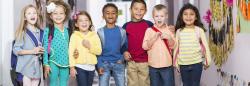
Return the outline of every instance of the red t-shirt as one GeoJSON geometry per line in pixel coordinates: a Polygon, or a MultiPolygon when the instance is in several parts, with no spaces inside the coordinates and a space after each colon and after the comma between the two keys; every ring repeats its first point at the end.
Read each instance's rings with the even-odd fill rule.
{"type": "Polygon", "coordinates": [[[131,21],[124,24],[123,27],[126,31],[128,40],[128,51],[131,55],[132,57],[131,61],[132,60],[136,62],[148,62],[148,58],[147,51],[145,51],[142,47],[142,45],[145,33],[147,28],[151,27],[152,25],[153,27],[153,23],[149,21],[145,20],[142,20],[138,22],[133,22],[131,21]]]}

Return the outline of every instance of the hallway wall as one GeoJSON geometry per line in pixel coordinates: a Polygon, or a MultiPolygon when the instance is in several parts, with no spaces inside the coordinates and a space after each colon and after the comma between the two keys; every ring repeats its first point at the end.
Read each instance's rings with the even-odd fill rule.
{"type": "Polygon", "coordinates": [[[14,29],[13,30],[14,26],[14,9],[13,11],[14,3],[13,5],[14,1],[12,0],[0,0],[1,11],[0,22],[1,25],[0,30],[1,34],[0,38],[1,42],[1,56],[0,60],[1,70],[1,82],[3,86],[12,86],[9,72],[10,68],[10,59],[11,43],[13,39],[14,29]]]}
{"type": "MultiPolygon", "coordinates": [[[[250,81],[250,72],[249,74],[250,68],[249,69],[250,62],[249,64],[250,58],[250,52],[249,54],[250,48],[250,34],[244,33],[235,33],[235,36],[234,47],[231,53],[228,58],[227,62],[223,65],[221,70],[228,73],[238,76],[239,78],[248,82],[250,81]]],[[[202,81],[202,82],[206,84],[203,86],[216,86],[217,84],[217,83],[221,82],[221,80],[219,76],[217,71],[217,67],[212,63],[211,67],[207,70],[203,72],[202,81]]],[[[208,10],[210,6],[209,5],[210,1],[208,0],[201,0],[200,3],[199,7],[200,9],[201,17],[205,15],[206,11],[208,10]]],[[[234,32],[237,32],[235,31],[236,27],[236,18],[237,14],[236,1],[238,0],[232,0],[234,1],[233,14],[233,20],[234,32]]],[[[208,27],[206,23],[205,23],[203,19],[202,20],[203,22],[208,29],[208,27]]]]}

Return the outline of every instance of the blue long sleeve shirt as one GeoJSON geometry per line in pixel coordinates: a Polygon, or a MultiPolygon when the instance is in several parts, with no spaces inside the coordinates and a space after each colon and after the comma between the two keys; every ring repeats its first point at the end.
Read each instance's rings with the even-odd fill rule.
{"type": "Polygon", "coordinates": [[[113,27],[115,28],[110,28],[104,27],[99,30],[98,33],[102,42],[102,50],[103,50],[101,55],[98,58],[98,65],[97,63],[98,68],[102,67],[104,62],[108,62],[113,63],[117,62],[119,60],[124,61],[123,53],[126,49],[126,42],[127,44],[126,39],[127,41],[126,36],[126,31],[121,28],[117,26],[113,27]]]}

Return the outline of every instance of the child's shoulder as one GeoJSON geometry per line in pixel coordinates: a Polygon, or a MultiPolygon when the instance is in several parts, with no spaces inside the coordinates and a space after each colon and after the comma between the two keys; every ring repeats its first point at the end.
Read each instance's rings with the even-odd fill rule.
{"type": "MultiPolygon", "coordinates": [[[[148,27],[152,27],[153,25],[153,23],[152,22],[148,20],[142,19],[143,20],[139,21],[139,23],[147,23],[148,27]]],[[[128,21],[130,22],[126,22],[122,27],[122,28],[126,29],[127,25],[135,23],[139,24],[138,23],[138,22],[128,21]]]]}

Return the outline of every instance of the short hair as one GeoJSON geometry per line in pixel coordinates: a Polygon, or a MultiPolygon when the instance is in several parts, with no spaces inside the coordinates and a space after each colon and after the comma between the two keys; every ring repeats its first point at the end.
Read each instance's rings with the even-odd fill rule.
{"type": "Polygon", "coordinates": [[[103,14],[105,10],[105,9],[109,7],[111,7],[115,8],[117,14],[118,12],[118,8],[115,4],[111,3],[107,3],[106,6],[105,4],[102,10],[103,14]]]}
{"type": "Polygon", "coordinates": [[[142,3],[145,7],[147,10],[147,6],[145,1],[143,0],[132,0],[130,7],[131,10],[132,8],[133,7],[135,3],[142,3]]]}
{"type": "Polygon", "coordinates": [[[154,5],[153,12],[155,11],[166,10],[167,13],[168,10],[166,6],[161,4],[159,4],[155,6],[154,5]]]}

